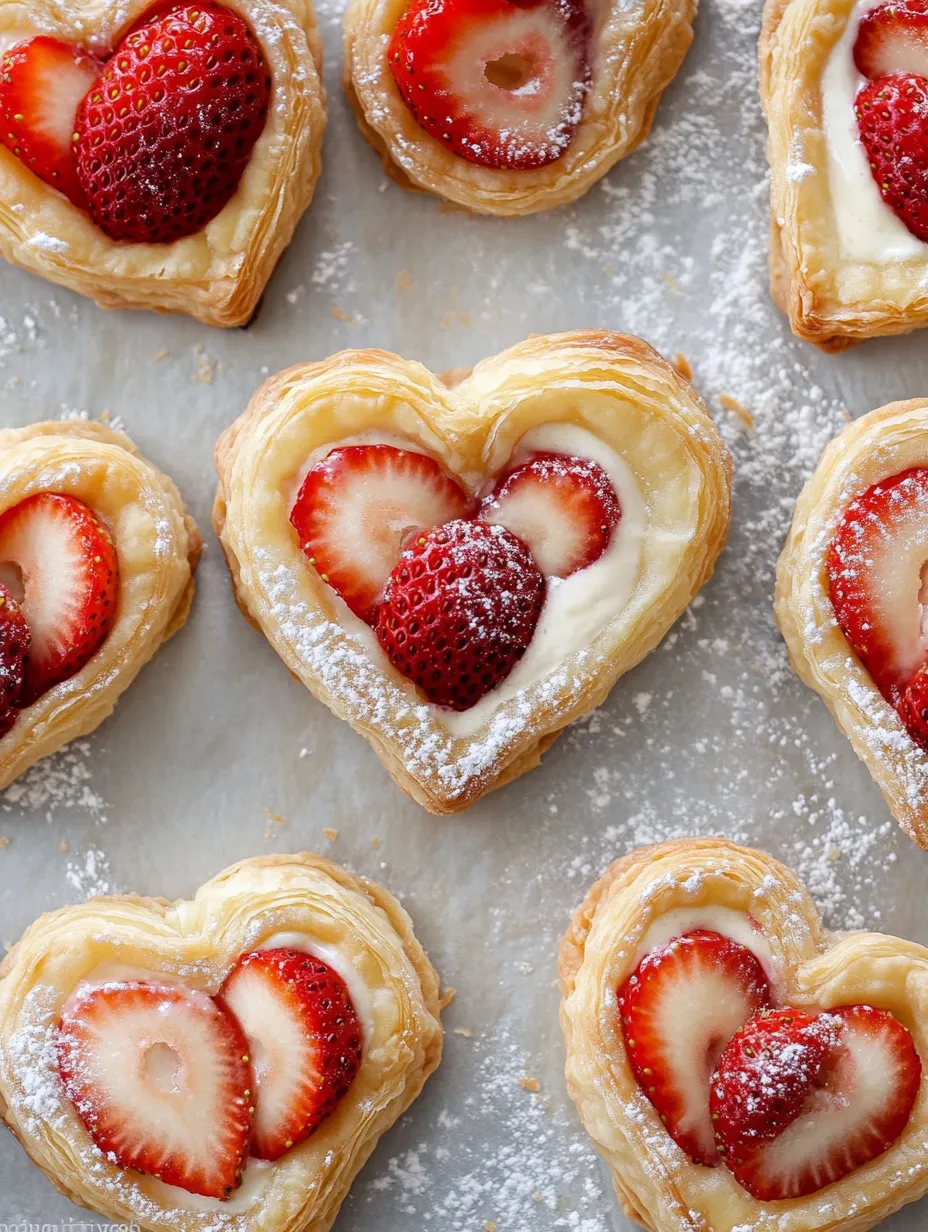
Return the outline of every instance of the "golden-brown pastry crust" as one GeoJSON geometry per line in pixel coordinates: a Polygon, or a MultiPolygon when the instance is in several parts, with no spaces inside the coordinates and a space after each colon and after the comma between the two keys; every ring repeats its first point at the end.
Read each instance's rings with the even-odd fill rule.
{"type": "Polygon", "coordinates": [[[161,645],[186,622],[194,589],[193,572],[201,551],[201,540],[173,482],[140,455],[127,436],[103,424],[81,420],[37,423],[24,428],[0,430],[0,514],[37,492],[47,491],[71,495],[83,501],[104,519],[114,539],[120,567],[117,619],[105,642],[82,669],[20,712],[12,729],[0,740],[0,788],[5,787],[35,762],[97,727],[110,714],[120,696],[161,645]]]}
{"type": "Polygon", "coordinates": [[[909,735],[893,707],[883,698],[837,623],[829,595],[825,558],[837,524],[850,502],[873,484],[916,466],[928,466],[928,400],[891,403],[853,421],[827,446],[816,470],[797,501],[792,526],[778,564],[775,615],[796,673],[819,694],[880,788],[896,821],[921,846],[928,849],[928,757],[909,735]]]}
{"type": "Polygon", "coordinates": [[[413,934],[411,921],[395,899],[377,883],[354,876],[317,855],[265,856],[239,862],[204,885],[191,901],[170,902],[133,896],[98,898],[45,915],[34,923],[0,966],[0,1113],[35,1163],[67,1197],[117,1222],[133,1223],[154,1232],[203,1232],[221,1222],[231,1232],[328,1232],[354,1178],[384,1132],[408,1108],[440,1061],[442,1044],[438,977],[413,934]],[[250,1206],[212,1204],[179,1206],[185,1195],[151,1178],[115,1167],[96,1149],[63,1091],[54,1059],[54,1035],[64,1002],[81,982],[111,977],[108,971],[139,968],[150,977],[180,978],[185,984],[215,995],[236,959],[277,934],[301,932],[352,971],[349,989],[361,988],[363,1005],[352,992],[366,1034],[361,1068],[331,1117],[275,1165],[250,1206]]]}
{"type": "Polygon", "coordinates": [[[928,950],[911,942],[876,933],[826,935],[810,896],[789,870],[768,856],[718,838],[675,841],[635,851],[612,864],[578,909],[561,945],[559,964],[562,993],[561,1022],[567,1049],[567,1084],[583,1124],[612,1169],[616,1192],[625,1213],[653,1232],[866,1232],[902,1206],[928,1193],[928,1164],[923,1145],[928,1119],[928,1083],[923,1081],[907,1127],[887,1153],[810,1197],[764,1204],[753,1199],[724,1168],[710,1169],[693,1164],[666,1132],[655,1109],[639,1090],[628,1061],[616,1006],[616,992],[636,967],[639,947],[650,924],[674,909],[727,908],[754,918],[769,946],[783,1002],[802,1008],[825,1009],[864,1002],[893,1013],[911,1032],[922,1059],[928,1057],[928,950]]]}
{"type": "Polygon", "coordinates": [[[856,0],[766,0],[760,42],[760,81],[762,101],[768,125],[768,158],[771,175],[771,220],[770,267],[772,295],[779,308],[788,315],[793,333],[827,351],[836,352],[872,337],[905,333],[928,323],[928,254],[877,264],[847,257],[842,253],[830,187],[822,99],[822,74],[854,10],[856,0]]]}
{"type": "Polygon", "coordinates": [[[398,785],[433,813],[455,812],[533,767],[564,726],[602,702],[616,680],[655,647],[710,574],[726,538],[730,511],[730,458],[708,413],[689,384],[649,346],[637,339],[599,330],[533,338],[481,364],[451,390],[420,365],[380,351],[345,352],[321,363],[298,366],[273,377],[258,391],[244,415],[221,436],[215,453],[220,480],[213,521],[228,560],[237,601],[250,622],[263,632],[292,673],[320,700],[367,738],[398,785]],[[534,684],[502,702],[476,732],[455,736],[436,708],[424,705],[413,684],[394,671],[370,634],[308,565],[287,519],[298,477],[314,455],[370,429],[388,430],[433,456],[473,492],[504,467],[521,437],[545,422],[583,426],[614,449],[631,469],[648,509],[640,571],[632,597],[585,650],[564,660],[534,684]]]}
{"type": "MultiPolygon", "coordinates": [[[[311,0],[221,0],[250,24],[264,51],[273,81],[268,119],[233,199],[201,232],[174,243],[151,245],[113,242],[63,196],[35,177],[15,155],[0,146],[0,255],[12,263],[89,297],[105,308],[142,308],[188,314],[211,326],[235,326],[247,323],[312,194],[320,169],[320,154],[326,114],[321,74],[321,44],[311,0]]],[[[61,0],[0,0],[0,45],[39,32],[108,51],[152,5],[152,0],[61,0]]]]}
{"type": "Polygon", "coordinates": [[[402,186],[435,194],[481,214],[519,216],[560,206],[581,196],[618,161],[628,155],[647,137],[660,96],[677,72],[692,41],[696,0],[646,0],[633,10],[612,0],[600,0],[595,7],[593,80],[574,139],[562,157],[548,166],[532,170],[492,169],[471,164],[450,151],[418,125],[402,100],[387,62],[386,48],[395,26],[407,6],[407,0],[350,0],[344,23],[345,48],[344,85],[366,139],[382,156],[387,173],[402,186]]]}

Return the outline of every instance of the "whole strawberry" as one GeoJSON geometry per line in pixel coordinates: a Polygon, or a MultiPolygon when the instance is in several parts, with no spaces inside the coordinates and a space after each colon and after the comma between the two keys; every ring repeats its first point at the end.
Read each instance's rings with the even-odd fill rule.
{"type": "Polygon", "coordinates": [[[14,726],[22,700],[24,683],[31,641],[30,631],[20,606],[5,587],[0,584],[0,738],[14,726]]]}
{"type": "Polygon", "coordinates": [[[914,73],[897,73],[872,80],[860,90],[855,101],[860,137],[867,154],[872,174],[883,199],[918,239],[928,242],[928,80],[914,73]]]}
{"type": "Polygon", "coordinates": [[[75,155],[77,173],[92,219],[112,240],[169,243],[198,231],[219,213],[235,193],[266,119],[271,82],[261,47],[241,17],[220,5],[189,3],[158,10],[127,35],[77,109],[75,155]]]}
{"type": "Polygon", "coordinates": [[[378,612],[376,634],[394,668],[413,682],[432,703],[458,710],[466,710],[506,678],[531,641],[545,599],[545,582],[527,546],[503,526],[457,519],[424,534],[403,552],[388,581],[378,612]]]}

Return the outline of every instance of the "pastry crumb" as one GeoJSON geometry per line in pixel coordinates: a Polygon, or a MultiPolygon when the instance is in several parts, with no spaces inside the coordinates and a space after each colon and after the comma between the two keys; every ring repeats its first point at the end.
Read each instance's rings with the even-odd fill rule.
{"type": "Polygon", "coordinates": [[[376,850],[381,846],[381,840],[378,836],[374,836],[371,840],[371,847],[376,850]]]}
{"type": "Polygon", "coordinates": [[[67,842],[63,841],[59,843],[59,852],[63,853],[67,853],[69,850],[69,846],[67,842]]]}
{"type": "Polygon", "coordinates": [[[686,356],[681,352],[677,352],[673,358],[672,365],[679,375],[688,381],[692,381],[693,373],[692,368],[690,363],[686,356]]]}
{"type": "Polygon", "coordinates": [[[410,275],[407,271],[403,270],[396,275],[396,285],[398,290],[401,291],[407,290],[412,284],[412,279],[410,275]]]}
{"type": "Polygon", "coordinates": [[[441,317],[438,323],[440,328],[447,329],[451,327],[454,323],[455,315],[452,311],[446,311],[441,317]]]}
{"type": "Polygon", "coordinates": [[[493,1221],[488,1220],[484,1222],[484,1228],[485,1232],[497,1232],[497,1224],[493,1221]]]}
{"type": "Polygon", "coordinates": [[[742,421],[748,429],[753,429],[754,425],[754,420],[751,414],[742,404],[732,397],[724,393],[718,395],[718,401],[722,408],[736,414],[742,421]]]}
{"type": "Polygon", "coordinates": [[[679,291],[680,289],[676,280],[670,272],[665,272],[662,277],[667,286],[674,291],[679,291]]]}
{"type": "Polygon", "coordinates": [[[161,362],[166,359],[170,358],[171,354],[170,350],[166,347],[163,347],[151,357],[151,362],[156,363],[161,362]]]}
{"type": "Polygon", "coordinates": [[[836,845],[831,845],[828,851],[828,858],[832,863],[839,861],[842,857],[843,853],[840,847],[836,845]]]}
{"type": "Polygon", "coordinates": [[[540,1090],[540,1085],[536,1079],[528,1077],[522,1077],[520,1080],[520,1085],[523,1090],[533,1093],[538,1093],[540,1090]]]}
{"type": "Polygon", "coordinates": [[[109,409],[105,409],[99,413],[99,421],[105,424],[109,424],[112,419],[112,414],[109,409]]]}
{"type": "Polygon", "coordinates": [[[10,841],[9,837],[5,836],[0,836],[0,849],[6,848],[10,845],[10,841]]]}
{"type": "Polygon", "coordinates": [[[473,1038],[474,1033],[472,1029],[463,1027],[457,1027],[453,1029],[453,1034],[468,1039],[473,1038]]]}
{"type": "Polygon", "coordinates": [[[265,839],[273,838],[279,828],[287,825],[286,819],[266,807],[265,812],[266,819],[270,823],[265,830],[265,839]]]}
{"type": "Polygon", "coordinates": [[[212,384],[218,366],[217,362],[205,352],[202,346],[198,344],[194,349],[194,354],[197,364],[197,368],[193,375],[194,381],[204,384],[212,384]]]}
{"type": "Polygon", "coordinates": [[[325,839],[330,842],[333,842],[337,840],[339,836],[339,830],[331,827],[325,827],[322,832],[325,839]]]}
{"type": "Polygon", "coordinates": [[[333,307],[331,310],[331,316],[337,320],[349,323],[354,323],[354,319],[352,315],[337,307],[333,307]]]}

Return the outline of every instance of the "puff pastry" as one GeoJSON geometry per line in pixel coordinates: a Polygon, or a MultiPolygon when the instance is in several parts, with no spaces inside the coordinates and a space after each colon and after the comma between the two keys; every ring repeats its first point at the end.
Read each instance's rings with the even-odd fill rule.
{"type": "MultiPolygon", "coordinates": [[[[775,608],[777,622],[787,644],[792,664],[800,678],[823,698],[838,725],[879,786],[896,821],[919,845],[928,849],[928,756],[905,727],[896,708],[883,696],[835,617],[826,570],[826,554],[839,522],[851,503],[873,486],[913,469],[928,466],[928,401],[916,400],[889,404],[852,422],[830,443],[797,502],[792,525],[778,565],[775,608]]],[[[918,627],[922,581],[919,559],[909,560],[900,549],[899,601],[903,611],[918,627]]]]}
{"type": "Polygon", "coordinates": [[[882,199],[859,137],[853,102],[864,79],[854,66],[853,52],[859,21],[874,0],[766,0],[760,44],[761,95],[769,130],[768,150],[771,178],[771,221],[770,264],[772,296],[788,317],[794,333],[827,351],[838,351],[872,337],[905,333],[928,322],[928,245],[911,232],[882,199]]]}
{"type": "Polygon", "coordinates": [[[731,461],[703,404],[687,382],[646,343],[600,330],[530,338],[478,367],[453,389],[418,364],[378,351],[355,351],[284,371],[263,385],[242,417],[219,439],[216,455],[219,483],[214,518],[240,608],[310,691],[367,738],[397,784],[432,813],[454,813],[533,767],[564,726],[602,702],[617,679],[655,647],[710,574],[728,533],[731,461]],[[334,446],[360,441],[391,441],[436,461],[469,492],[477,492],[521,451],[548,450],[599,458],[618,486],[623,511],[619,529],[603,558],[551,590],[529,647],[514,672],[470,709],[457,714],[424,701],[414,684],[393,669],[368,628],[309,565],[286,515],[303,475],[334,446]]]}
{"type": "Polygon", "coordinates": [[[116,619],[104,642],[80,670],[19,711],[15,724],[0,741],[0,787],[5,787],[34,763],[68,742],[95,729],[109,715],[123,692],[162,643],[186,622],[194,590],[193,572],[202,547],[199,535],[173,482],[143,458],[124,434],[99,423],[74,419],[0,431],[0,514],[35,494],[50,492],[77,498],[102,518],[115,544],[120,569],[116,619]]]}
{"type": "Polygon", "coordinates": [[[113,1220],[131,1222],[146,1228],[193,1232],[217,1225],[274,1232],[328,1232],[355,1176],[382,1135],[410,1105],[440,1060],[442,1044],[438,977],[412,933],[411,921],[394,898],[376,883],[354,877],[320,856],[304,854],[253,858],[236,864],[205,884],[190,902],[134,897],[99,898],[40,917],[0,966],[0,1112],[31,1158],[67,1197],[113,1220]],[[74,990],[130,978],[179,984],[214,996],[242,952],[297,943],[343,975],[363,1029],[362,1065],[330,1118],[273,1164],[250,1161],[240,1190],[226,1201],[196,1198],[147,1174],[119,1169],[94,1146],[59,1080],[55,1041],[63,1008],[74,990]]]}
{"type": "Polygon", "coordinates": [[[579,907],[562,943],[559,962],[562,992],[561,1021],[566,1043],[568,1088],[586,1128],[612,1170],[616,1192],[624,1213],[653,1232],[728,1232],[749,1228],[756,1232],[811,1232],[824,1229],[863,1232],[928,1191],[928,1161],[923,1153],[928,1103],[928,1083],[920,1083],[908,1121],[894,1145],[857,1170],[808,1196],[766,1203],[752,1198],[724,1167],[694,1165],[670,1137],[654,1107],[635,1082],[620,1022],[616,994],[646,952],[691,929],[715,930],[753,945],[772,981],[778,1001],[800,1010],[825,1011],[865,1003],[894,1016],[908,1031],[920,1057],[928,1057],[928,950],[902,939],[864,932],[835,937],[825,933],[811,898],[789,870],[765,854],[718,839],[681,840],[635,851],[614,863],[579,907]]]}
{"type": "MultiPolygon", "coordinates": [[[[228,0],[228,7],[242,15],[259,40],[272,76],[272,90],[267,119],[234,197],[202,231],[170,244],[112,242],[83,212],[33,174],[14,154],[0,146],[0,254],[12,263],[87,296],[105,308],[141,308],[188,314],[211,326],[237,326],[248,322],[274,269],[311,197],[320,169],[320,153],[326,114],[321,75],[321,44],[311,0],[228,0]]],[[[94,0],[93,4],[50,3],[45,0],[0,0],[0,46],[5,47],[41,32],[104,54],[152,7],[151,0],[94,0]]]]}
{"type": "Polygon", "coordinates": [[[419,125],[404,102],[389,67],[387,49],[392,35],[407,6],[407,0],[350,0],[344,23],[345,51],[344,84],[366,138],[383,159],[387,173],[402,186],[434,194],[481,214],[519,216],[563,205],[581,196],[618,161],[628,155],[647,137],[660,96],[679,68],[692,41],[696,0],[649,1],[633,9],[611,1],[588,6],[590,79],[573,139],[558,159],[543,166],[528,168],[474,165],[419,125]]]}

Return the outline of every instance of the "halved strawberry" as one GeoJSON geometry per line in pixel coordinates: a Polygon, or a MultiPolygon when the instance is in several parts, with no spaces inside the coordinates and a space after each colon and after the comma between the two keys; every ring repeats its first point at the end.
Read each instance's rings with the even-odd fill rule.
{"type": "Polygon", "coordinates": [[[917,239],[928,242],[928,125],[924,122],[928,108],[928,79],[915,73],[901,73],[879,77],[865,85],[857,94],[854,105],[860,139],[868,158],[872,177],[883,200],[917,239]]]}
{"type": "Polygon", "coordinates": [[[249,1042],[253,1058],[257,1093],[256,1111],[251,1152],[260,1159],[275,1160],[307,1137],[331,1114],[353,1080],[361,1064],[362,1038],[358,1018],[343,979],[321,959],[294,949],[283,948],[249,953],[240,958],[220,990],[220,1001],[236,1016],[249,1042]]]}
{"type": "Polygon", "coordinates": [[[752,1020],[725,1050],[712,1083],[712,1112],[726,1163],[741,1186],[762,1202],[804,1197],[837,1181],[889,1149],[906,1128],[920,1086],[922,1065],[908,1030],[888,1012],[856,1004],[817,1015],[788,1010],[752,1020]]]}
{"type": "Polygon", "coordinates": [[[19,503],[0,517],[0,570],[9,577],[8,565],[18,572],[23,589],[22,610],[31,631],[32,641],[21,705],[28,706],[49,689],[74,675],[90,660],[108,635],[116,618],[119,583],[118,559],[112,536],[100,518],[86,504],[68,495],[42,492],[19,503]]]}
{"type": "Polygon", "coordinates": [[[48,36],[38,36],[9,48],[0,59],[0,142],[13,153],[37,176],[60,191],[75,205],[86,209],[86,199],[80,186],[73,154],[73,140],[77,107],[102,70],[102,64],[80,48],[48,36]]]}
{"type": "Polygon", "coordinates": [[[699,928],[646,955],[618,993],[619,1014],[629,1062],[639,1086],[660,1115],[669,1134],[694,1162],[716,1167],[719,1160],[709,1109],[709,1081],[721,1053],[734,1034],[756,1011],[771,1004],[771,988],[759,960],[749,949],[718,933],[699,928]]]}
{"type": "Polygon", "coordinates": [[[65,1006],[57,1041],[58,1066],[66,1092],[96,1146],[122,1167],[138,1169],[195,1194],[224,1199],[239,1184],[247,1150],[251,1118],[252,1075],[247,1043],[234,1017],[205,993],[175,985],[118,980],[77,993],[65,1006]]]}
{"type": "Polygon", "coordinates": [[[855,63],[860,73],[870,79],[897,73],[912,73],[928,78],[928,2],[924,0],[891,0],[865,12],[861,18],[853,51],[855,63]]]}
{"type": "Polygon", "coordinates": [[[542,573],[548,576],[565,577],[595,562],[607,548],[621,516],[620,502],[609,476],[596,461],[574,456],[545,453],[535,456],[500,478],[493,490],[482,502],[479,515],[482,520],[504,525],[528,545],[542,573]]]}
{"type": "Polygon", "coordinates": [[[590,55],[591,25],[584,0],[412,0],[397,24],[389,46],[388,61],[401,96],[419,125],[468,162],[488,167],[522,169],[539,167],[560,159],[574,138],[591,78],[590,55]]]}
{"type": "Polygon", "coordinates": [[[14,725],[21,706],[26,667],[31,641],[31,635],[21,608],[4,585],[0,584],[0,737],[4,736],[14,725]]]}
{"type": "Polygon", "coordinates": [[[354,613],[371,624],[375,618],[374,610],[389,576],[408,540],[416,533],[470,514],[474,502],[435,460],[425,455],[383,444],[338,447],[310,469],[303,482],[290,516],[302,549],[323,579],[342,597],[354,613]]]}
{"type": "Polygon", "coordinates": [[[879,689],[895,705],[901,689],[928,657],[928,632],[925,627],[921,599],[928,548],[928,468],[913,468],[872,486],[848,505],[837,527],[825,559],[831,600],[839,625],[879,689]]]}

